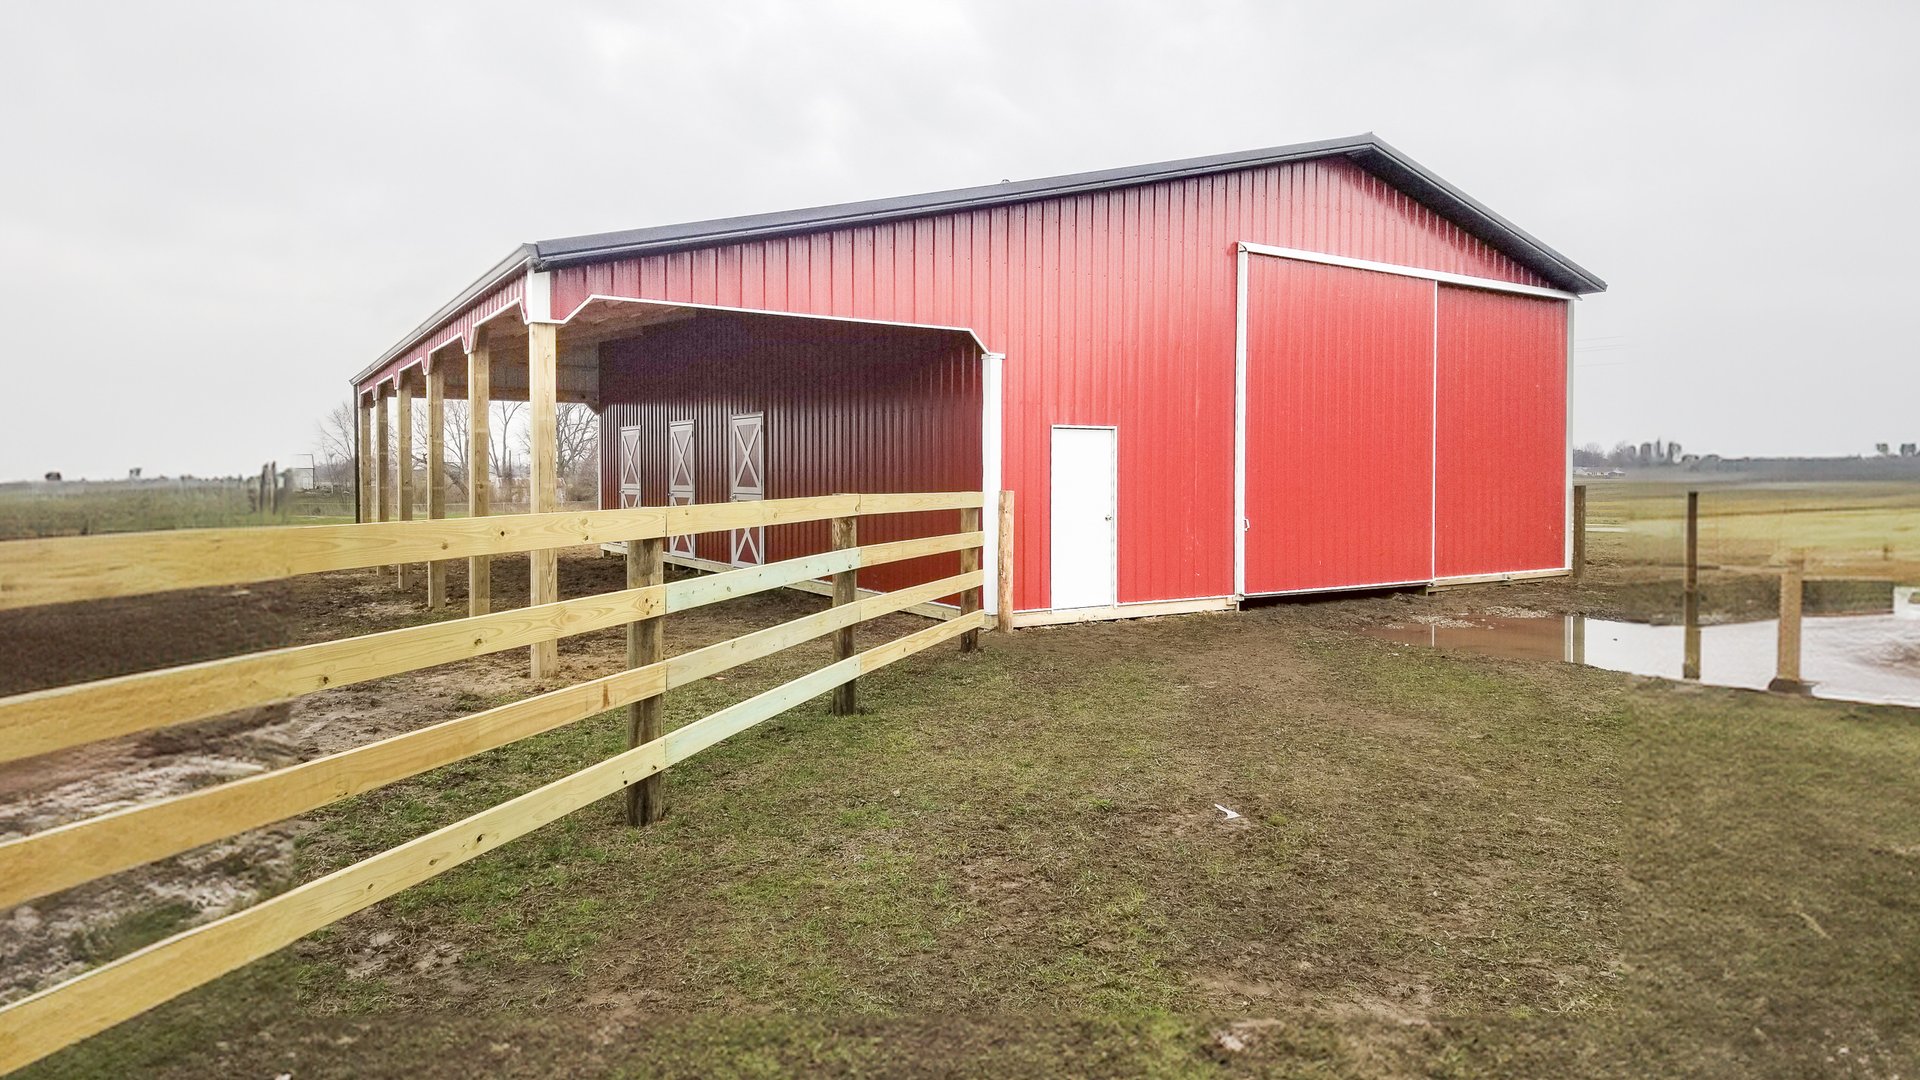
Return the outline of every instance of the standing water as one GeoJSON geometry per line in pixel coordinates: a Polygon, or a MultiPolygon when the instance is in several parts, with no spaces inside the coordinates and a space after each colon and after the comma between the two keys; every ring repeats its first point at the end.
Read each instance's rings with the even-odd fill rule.
{"type": "MultiPolygon", "coordinates": [[[[1557,660],[1649,676],[1681,679],[1686,647],[1686,628],[1680,625],[1662,626],[1570,616],[1500,617],[1464,616],[1420,624],[1368,628],[1367,635],[1398,642],[1501,656],[1557,660]]],[[[1802,624],[1802,679],[1812,683],[1812,695],[1837,700],[1920,707],[1920,618],[1882,614],[1806,617],[1802,624]]],[[[1700,627],[1701,683],[1764,690],[1775,674],[1777,620],[1700,627]]]]}

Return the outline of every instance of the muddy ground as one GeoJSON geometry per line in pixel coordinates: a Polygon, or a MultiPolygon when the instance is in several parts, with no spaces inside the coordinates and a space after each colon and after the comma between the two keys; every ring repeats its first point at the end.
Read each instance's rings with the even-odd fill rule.
{"type": "MultiPolygon", "coordinates": [[[[0,766],[0,838],[19,835],[324,755],[541,690],[526,675],[523,651],[515,651],[316,694],[302,699],[0,766]]],[[[356,571],[230,588],[0,612],[0,695],[268,649],[379,631],[428,621],[418,593],[400,593],[388,571],[356,571]]],[[[240,908],[284,882],[305,823],[295,819],[14,909],[0,917],[0,1002],[49,986],[145,939],[240,908]]],[[[1289,622],[1340,629],[1453,615],[1577,614],[1667,622],[1679,618],[1680,588],[1652,567],[1598,564],[1582,584],[1553,580],[1449,589],[1433,593],[1404,590],[1258,604],[1289,622]]],[[[1707,619],[1764,617],[1778,594],[1771,578],[1709,570],[1703,577],[1707,619]]],[[[737,634],[767,609],[813,602],[795,597],[761,598],[757,608],[710,609],[673,618],[678,649],[737,634]]],[[[616,630],[569,639],[554,687],[617,669],[624,661],[624,637],[616,630]]],[[[563,597],[623,588],[623,562],[584,548],[567,553],[560,562],[563,597]]],[[[1885,595],[1878,583],[1810,582],[1809,610],[1859,610],[1885,595]]],[[[523,606],[527,597],[525,557],[507,557],[495,562],[496,607],[523,606]]],[[[465,564],[449,567],[450,613],[465,611],[465,564]]]]}
{"type": "MultiPolygon", "coordinates": [[[[524,650],[515,651],[310,695],[301,699],[0,765],[0,838],[20,835],[360,745],[540,690],[526,675],[524,650]]],[[[0,612],[0,694],[10,694],[263,650],[381,631],[429,621],[417,592],[403,595],[387,571],[357,571],[306,577],[237,588],[190,590],[153,596],[0,612]]],[[[122,950],[131,937],[147,938],[234,910],[283,882],[304,824],[297,820],[247,834],[0,914],[0,1002],[52,984],[122,950]]],[[[624,640],[617,631],[571,638],[555,686],[613,670],[624,663],[624,640]]],[[[560,562],[563,597],[624,588],[623,563],[581,548],[560,562]]],[[[495,559],[494,580],[498,608],[523,606],[528,596],[525,557],[495,559]]],[[[465,565],[449,567],[450,613],[465,612],[465,565]]],[[[724,633],[695,613],[680,623],[683,634],[724,633]]]]}
{"type": "MultiPolygon", "coordinates": [[[[1345,633],[1375,623],[1458,614],[1677,614],[1678,584],[1600,565],[1581,586],[1555,581],[1264,605],[1244,613],[1024,631],[966,659],[943,649],[873,677],[856,722],[808,706],[673,770],[663,825],[626,830],[606,806],[586,810],[49,1061],[41,1075],[261,1073],[311,1076],[605,1073],[660,1075],[1821,1075],[1820,1059],[1852,1058],[1852,1076],[1907,1075],[1920,1043],[1898,940],[1920,930],[1910,776],[1920,752],[1905,714],[1670,684],[1561,665],[1421,653],[1345,633]]],[[[16,996],[299,880],[307,880],[600,758],[619,743],[615,724],[594,722],[551,733],[253,835],[13,910],[0,932],[6,994],[16,996]]],[[[20,832],[342,748],[534,692],[520,651],[308,697],[292,705],[5,767],[1,829],[20,832]]],[[[6,691],[405,624],[425,616],[370,571],[72,612],[16,612],[0,620],[6,691]]],[[[817,608],[818,598],[778,593],[671,618],[670,647],[690,648],[817,608]]],[[[673,723],[818,665],[816,649],[786,654],[669,696],[673,723]]],[[[564,644],[562,682],[620,667],[623,638],[609,631],[564,644]]],[[[563,596],[619,588],[622,564],[581,551],[561,560],[563,596]]],[[[1708,614],[1733,618],[1751,587],[1709,576],[1708,614]]],[[[525,561],[500,560],[501,606],[524,602],[525,561]]],[[[925,624],[896,615],[871,640],[925,624]]]]}

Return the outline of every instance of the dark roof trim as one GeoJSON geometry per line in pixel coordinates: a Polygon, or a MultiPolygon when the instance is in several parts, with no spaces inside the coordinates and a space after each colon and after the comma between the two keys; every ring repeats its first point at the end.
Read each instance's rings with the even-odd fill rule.
{"type": "Polygon", "coordinates": [[[534,245],[523,244],[460,292],[454,299],[445,304],[374,362],[353,377],[352,382],[357,391],[361,384],[488,293],[492,292],[517,275],[524,273],[534,259],[534,245]]]}
{"type": "Polygon", "coordinates": [[[1604,290],[1606,283],[1368,132],[1361,136],[1107,170],[829,206],[540,241],[533,244],[536,269],[546,269],[617,258],[995,206],[1321,157],[1344,156],[1417,198],[1565,291],[1586,294],[1604,290]]]}

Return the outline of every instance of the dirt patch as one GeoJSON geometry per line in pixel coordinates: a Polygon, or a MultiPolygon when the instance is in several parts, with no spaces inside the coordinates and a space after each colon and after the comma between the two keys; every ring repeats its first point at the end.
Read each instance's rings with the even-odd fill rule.
{"type": "MultiPolygon", "coordinates": [[[[522,649],[315,694],[295,700],[0,765],[0,838],[19,836],[351,748],[539,691],[527,676],[522,649]]],[[[242,588],[190,590],[143,597],[0,612],[0,693],[10,694],[420,623],[428,618],[418,597],[397,593],[392,574],[373,570],[309,576],[242,588]]],[[[0,1002],[17,998],[160,936],[242,907],[286,882],[302,823],[294,820],[250,833],[20,906],[0,924],[0,1002]],[[155,909],[173,913],[163,921],[144,918],[155,909]]],[[[624,642],[615,632],[565,641],[557,686],[624,666],[624,642]]],[[[624,565],[582,549],[562,560],[563,596],[624,588],[624,565]]],[[[525,557],[495,560],[496,608],[525,603],[525,557]]],[[[458,586],[448,614],[464,613],[465,564],[451,575],[458,586]]]]}

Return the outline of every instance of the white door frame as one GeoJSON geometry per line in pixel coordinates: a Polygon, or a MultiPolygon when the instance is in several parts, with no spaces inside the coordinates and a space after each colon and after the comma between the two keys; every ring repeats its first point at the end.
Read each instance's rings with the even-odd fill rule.
{"type": "Polygon", "coordinates": [[[1049,589],[1048,610],[1052,611],[1093,609],[1119,606],[1118,589],[1118,570],[1119,558],[1118,535],[1119,501],[1118,471],[1120,454],[1117,425],[1071,424],[1054,424],[1049,426],[1049,589]],[[1111,601],[1105,605],[1085,605],[1080,608],[1063,609],[1054,595],[1051,564],[1054,557],[1052,533],[1054,529],[1053,510],[1051,495],[1058,478],[1053,469],[1053,433],[1060,430],[1094,430],[1111,432],[1113,454],[1109,479],[1113,516],[1110,523],[1111,549],[1113,554],[1110,587],[1111,601]]]}

